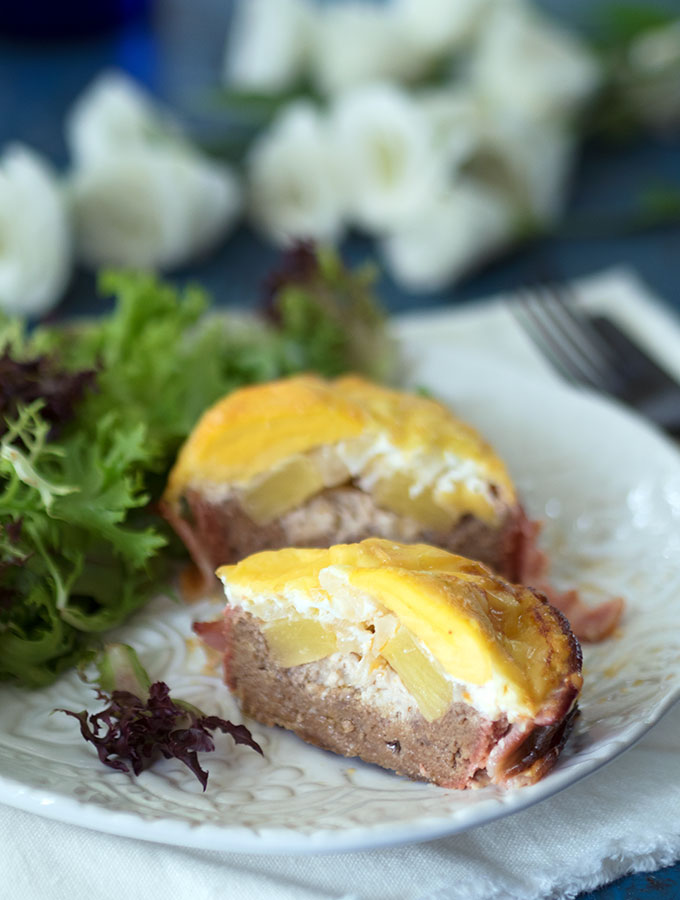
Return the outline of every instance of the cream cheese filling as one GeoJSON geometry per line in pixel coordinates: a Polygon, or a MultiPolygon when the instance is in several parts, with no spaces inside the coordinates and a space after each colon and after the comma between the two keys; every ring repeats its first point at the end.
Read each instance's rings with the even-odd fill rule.
{"type": "MultiPolygon", "coordinates": [[[[471,494],[480,496],[495,516],[513,499],[497,485],[493,485],[477,461],[457,456],[449,451],[432,453],[425,448],[404,449],[393,444],[385,432],[363,435],[331,445],[317,448],[304,454],[318,469],[325,488],[337,487],[351,480],[364,492],[372,494],[378,482],[401,476],[409,479],[408,495],[414,500],[426,491],[430,491],[435,502],[445,511],[455,515],[448,498],[460,487],[471,494]]],[[[223,483],[201,480],[195,484],[208,493],[213,502],[220,503],[234,498],[239,499],[242,491],[257,483],[259,478],[268,477],[290,464],[292,458],[285,458],[277,467],[243,483],[223,483]]]]}

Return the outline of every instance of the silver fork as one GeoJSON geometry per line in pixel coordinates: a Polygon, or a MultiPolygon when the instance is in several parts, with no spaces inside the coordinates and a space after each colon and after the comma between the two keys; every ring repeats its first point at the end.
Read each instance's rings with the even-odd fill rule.
{"type": "Polygon", "coordinates": [[[517,322],[555,369],[570,382],[582,384],[614,397],[633,408],[674,437],[680,437],[680,385],[611,320],[603,316],[589,316],[577,308],[566,289],[550,285],[520,291],[507,303],[517,322]]]}

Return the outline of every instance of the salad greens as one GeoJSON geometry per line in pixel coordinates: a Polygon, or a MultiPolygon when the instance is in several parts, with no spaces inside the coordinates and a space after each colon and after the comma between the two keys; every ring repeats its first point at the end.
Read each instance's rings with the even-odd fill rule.
{"type": "Polygon", "coordinates": [[[111,644],[103,649],[98,665],[100,675],[97,697],[108,704],[102,711],[92,714],[62,709],[56,710],[79,720],[82,738],[94,745],[102,763],[118,771],[128,772],[130,768],[137,776],[161,757],[178,759],[192,771],[205,791],[209,774],[200,765],[197,752],[212,752],[216,748],[209,732],[218,730],[231,735],[236,744],[245,744],[262,755],[262,749],[253,738],[248,728],[216,716],[208,716],[186,701],[171,699],[167,683],[160,681],[152,683],[133,648],[124,644],[111,644]]]}
{"type": "Polygon", "coordinates": [[[297,263],[287,265],[270,285],[268,318],[247,322],[206,314],[207,296],[195,287],[180,291],[148,274],[109,271],[101,277],[101,291],[117,296],[114,313],[88,322],[42,327],[29,334],[18,322],[0,321],[0,679],[14,678],[29,686],[45,685],[82,658],[94,636],[122,622],[168,579],[181,552],[154,507],[178,448],[206,407],[236,387],[310,369],[330,376],[349,369],[387,378],[394,359],[366,272],[349,272],[335,255],[300,248],[297,263]]]}
{"type": "Polygon", "coordinates": [[[269,314],[280,330],[284,357],[283,368],[288,373],[310,368],[330,377],[351,370],[365,373],[379,381],[390,380],[393,374],[394,358],[393,349],[383,329],[384,314],[376,304],[372,289],[377,272],[370,263],[352,271],[348,270],[334,251],[322,248],[316,251],[308,243],[301,243],[288,253],[280,270],[272,274],[268,280],[269,314]]]}

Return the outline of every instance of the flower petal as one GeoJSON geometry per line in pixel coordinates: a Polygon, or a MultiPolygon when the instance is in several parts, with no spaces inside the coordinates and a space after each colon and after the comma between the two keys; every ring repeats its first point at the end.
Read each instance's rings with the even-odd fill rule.
{"type": "Polygon", "coordinates": [[[195,155],[159,147],[131,152],[75,172],[72,181],[78,254],[83,261],[91,266],[112,265],[159,268],[171,268],[186,262],[207,249],[223,237],[234,222],[239,209],[239,188],[230,170],[195,155]]]}
{"type": "Polygon", "coordinates": [[[306,101],[289,105],[252,147],[248,160],[250,210],[255,223],[274,241],[283,245],[294,239],[310,238],[322,241],[333,241],[339,238],[344,226],[344,207],[337,174],[338,163],[325,121],[316,109],[306,101]]]}
{"type": "Polygon", "coordinates": [[[382,242],[382,251],[389,270],[402,285],[416,291],[437,290],[453,282],[475,265],[494,253],[510,239],[516,226],[512,205],[502,196],[472,180],[460,180],[443,199],[439,199],[408,227],[394,233],[382,242]]]}
{"type": "Polygon", "coordinates": [[[236,6],[225,53],[223,73],[224,80],[227,86],[257,91],[276,92],[290,86],[303,74],[313,41],[315,22],[314,8],[305,0],[240,0],[236,6]]]}
{"type": "Polygon", "coordinates": [[[43,314],[55,305],[61,297],[71,272],[72,255],[69,217],[64,197],[55,175],[43,160],[27,148],[17,144],[9,147],[0,161],[0,308],[13,315],[33,316],[43,314]]]}

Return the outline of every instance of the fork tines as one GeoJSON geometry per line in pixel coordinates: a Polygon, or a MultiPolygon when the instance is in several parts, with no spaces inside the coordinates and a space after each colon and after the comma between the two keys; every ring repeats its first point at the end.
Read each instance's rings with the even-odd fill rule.
{"type": "Polygon", "coordinates": [[[617,367],[617,362],[610,347],[597,332],[588,318],[576,308],[563,290],[549,285],[520,291],[508,305],[520,325],[545,356],[564,377],[571,381],[588,385],[601,391],[617,394],[621,387],[621,379],[617,367]]]}
{"type": "Polygon", "coordinates": [[[611,319],[599,314],[591,318],[576,306],[567,288],[545,285],[534,289],[521,291],[508,305],[516,320],[549,362],[570,381],[583,384],[613,396],[632,407],[675,437],[680,437],[680,384],[611,319]]]}

